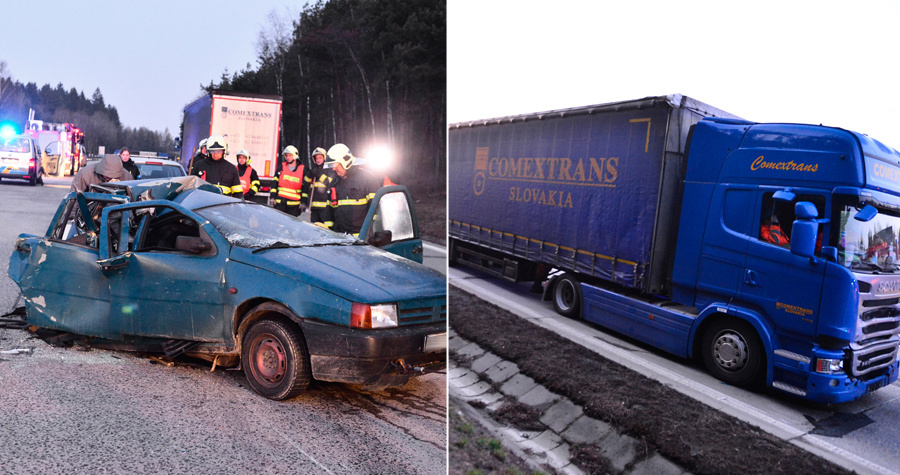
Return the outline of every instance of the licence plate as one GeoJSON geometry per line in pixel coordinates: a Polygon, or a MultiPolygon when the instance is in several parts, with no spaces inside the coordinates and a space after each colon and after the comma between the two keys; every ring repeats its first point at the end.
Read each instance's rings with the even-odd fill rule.
{"type": "Polygon", "coordinates": [[[423,351],[425,353],[440,351],[446,350],[447,346],[448,337],[446,332],[443,333],[428,335],[425,338],[425,343],[423,351]]]}

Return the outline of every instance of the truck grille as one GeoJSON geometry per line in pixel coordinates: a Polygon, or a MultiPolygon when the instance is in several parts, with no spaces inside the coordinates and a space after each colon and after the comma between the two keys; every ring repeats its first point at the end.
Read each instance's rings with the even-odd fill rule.
{"type": "Polygon", "coordinates": [[[435,299],[433,300],[424,300],[408,302],[400,302],[399,307],[399,326],[446,321],[446,299],[435,299]]]}
{"type": "MultiPolygon", "coordinates": [[[[852,376],[863,379],[867,379],[881,374],[881,370],[893,364],[897,359],[900,328],[900,310],[897,306],[898,300],[895,295],[876,295],[872,290],[879,288],[867,282],[860,286],[860,300],[859,315],[855,340],[851,345],[849,370],[852,376]]],[[[858,276],[862,282],[865,277],[858,276]]]]}

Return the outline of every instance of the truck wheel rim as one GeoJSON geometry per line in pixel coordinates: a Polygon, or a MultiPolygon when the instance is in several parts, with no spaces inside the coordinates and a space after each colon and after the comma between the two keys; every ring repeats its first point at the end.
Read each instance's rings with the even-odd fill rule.
{"type": "Polygon", "coordinates": [[[558,285],[558,289],[556,293],[556,300],[557,304],[562,310],[570,310],[574,304],[575,294],[573,285],[568,280],[563,280],[558,285]]]}
{"type": "Polygon", "coordinates": [[[271,335],[260,335],[253,346],[254,351],[252,358],[253,369],[260,382],[275,386],[283,380],[286,373],[286,364],[287,358],[284,349],[277,339],[271,335]]]}
{"type": "Polygon", "coordinates": [[[748,358],[748,350],[746,341],[740,334],[732,331],[723,331],[717,335],[713,347],[713,355],[718,366],[727,371],[732,372],[738,371],[746,365],[748,358]]]}

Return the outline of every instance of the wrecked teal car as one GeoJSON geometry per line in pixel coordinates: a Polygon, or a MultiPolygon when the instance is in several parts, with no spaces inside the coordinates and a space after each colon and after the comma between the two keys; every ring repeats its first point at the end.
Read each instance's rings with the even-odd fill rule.
{"type": "MultiPolygon", "coordinates": [[[[110,183],[94,187],[91,193],[70,193],[61,204],[44,236],[20,235],[10,258],[8,274],[23,292],[29,325],[87,336],[97,343],[113,343],[115,347],[175,355],[183,353],[213,362],[213,366],[241,367],[253,390],[276,401],[299,395],[313,379],[384,387],[404,384],[412,376],[446,368],[446,280],[443,274],[354,238],[314,226],[265,206],[217,194],[215,188],[193,176],[160,180],[110,183]]],[[[367,228],[380,235],[380,245],[401,244],[400,253],[416,247],[392,240],[391,223],[411,221],[391,214],[407,206],[375,204],[367,228]]],[[[404,189],[389,186],[394,200],[409,195],[404,189]]]]}

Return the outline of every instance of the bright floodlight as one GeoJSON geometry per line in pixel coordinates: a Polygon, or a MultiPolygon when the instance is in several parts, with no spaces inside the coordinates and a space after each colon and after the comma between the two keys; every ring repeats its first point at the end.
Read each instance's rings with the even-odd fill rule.
{"type": "Polygon", "coordinates": [[[365,156],[366,162],[372,169],[384,172],[392,168],[394,159],[393,151],[389,148],[384,146],[377,145],[369,148],[365,156]]]}

